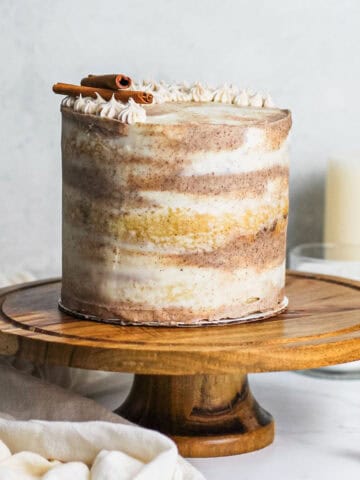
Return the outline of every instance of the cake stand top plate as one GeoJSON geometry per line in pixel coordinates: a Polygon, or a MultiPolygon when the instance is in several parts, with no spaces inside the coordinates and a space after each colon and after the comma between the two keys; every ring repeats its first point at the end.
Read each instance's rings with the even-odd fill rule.
{"type": "Polygon", "coordinates": [[[29,283],[0,290],[0,353],[14,355],[41,364],[53,364],[100,370],[123,371],[147,374],[218,374],[234,372],[259,372],[311,368],[360,359],[360,283],[335,277],[288,272],[286,291],[290,303],[286,312],[270,319],[248,323],[193,328],[122,326],[79,320],[59,311],[58,304],[61,283],[57,279],[29,283]]]}

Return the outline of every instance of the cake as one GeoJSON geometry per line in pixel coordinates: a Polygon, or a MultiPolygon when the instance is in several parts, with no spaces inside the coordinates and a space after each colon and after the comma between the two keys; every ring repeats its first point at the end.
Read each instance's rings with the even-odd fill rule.
{"type": "Polygon", "coordinates": [[[288,164],[287,139],[291,124],[290,111],[273,107],[270,97],[238,90],[228,85],[214,90],[198,84],[189,85],[146,82],[132,87],[153,93],[154,103],[140,106],[131,99],[125,104],[113,98],[107,102],[101,98],[67,97],[62,103],[63,225],[63,278],[60,304],[64,310],[84,317],[124,324],[161,325],[193,325],[239,320],[258,314],[263,317],[274,315],[284,308],[285,257],[288,208],[288,164]]]}

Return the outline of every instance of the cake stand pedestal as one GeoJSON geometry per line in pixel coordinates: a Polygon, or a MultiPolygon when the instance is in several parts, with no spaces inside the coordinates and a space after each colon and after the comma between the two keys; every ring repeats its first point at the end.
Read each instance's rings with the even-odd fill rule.
{"type": "Polygon", "coordinates": [[[39,364],[50,364],[99,370],[136,373],[130,394],[117,412],[135,423],[161,431],[175,440],[181,454],[188,457],[221,456],[249,452],[264,447],[274,440],[274,423],[271,415],[256,402],[249,388],[247,373],[313,368],[360,359],[360,283],[333,277],[288,272],[287,279],[288,310],[274,318],[250,323],[192,328],[134,327],[103,324],[77,319],[59,311],[57,304],[60,291],[60,280],[34,282],[0,290],[0,353],[17,356],[39,364]]]}

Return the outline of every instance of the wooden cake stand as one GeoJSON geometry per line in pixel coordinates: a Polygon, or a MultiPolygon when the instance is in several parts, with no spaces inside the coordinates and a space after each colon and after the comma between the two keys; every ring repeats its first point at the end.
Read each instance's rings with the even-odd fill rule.
{"type": "Polygon", "coordinates": [[[39,364],[53,364],[90,369],[136,373],[134,382],[128,397],[117,412],[135,423],[161,431],[174,439],[182,455],[189,457],[220,456],[248,452],[264,447],[272,442],[274,435],[274,423],[271,415],[256,402],[249,388],[247,373],[312,368],[360,359],[360,283],[333,277],[289,272],[287,278],[288,310],[275,318],[249,323],[193,328],[132,327],[103,324],[77,319],[60,312],[57,305],[60,289],[60,280],[35,282],[0,290],[0,353],[17,356],[39,364]]]}

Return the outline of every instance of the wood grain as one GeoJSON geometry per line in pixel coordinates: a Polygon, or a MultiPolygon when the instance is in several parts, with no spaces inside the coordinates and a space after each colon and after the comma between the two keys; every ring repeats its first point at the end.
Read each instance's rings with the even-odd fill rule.
{"type": "Polygon", "coordinates": [[[356,360],[360,359],[360,283],[327,276],[288,273],[286,294],[290,298],[287,312],[271,319],[252,323],[194,328],[164,328],[110,325],[76,319],[59,311],[57,305],[61,283],[57,280],[31,283],[0,291],[0,333],[2,351],[14,334],[18,339],[8,347],[21,358],[26,358],[39,364],[59,364],[83,368],[140,373],[173,375],[241,373],[310,368],[356,360]]]}
{"type": "Polygon", "coordinates": [[[244,453],[265,447],[273,441],[274,433],[274,424],[271,415],[259,406],[250,391],[246,375],[200,375],[178,376],[154,375],[136,375],[130,394],[124,403],[116,412],[137,424],[158,430],[174,439],[182,455],[186,457],[206,457],[231,455],[244,453]]]}

